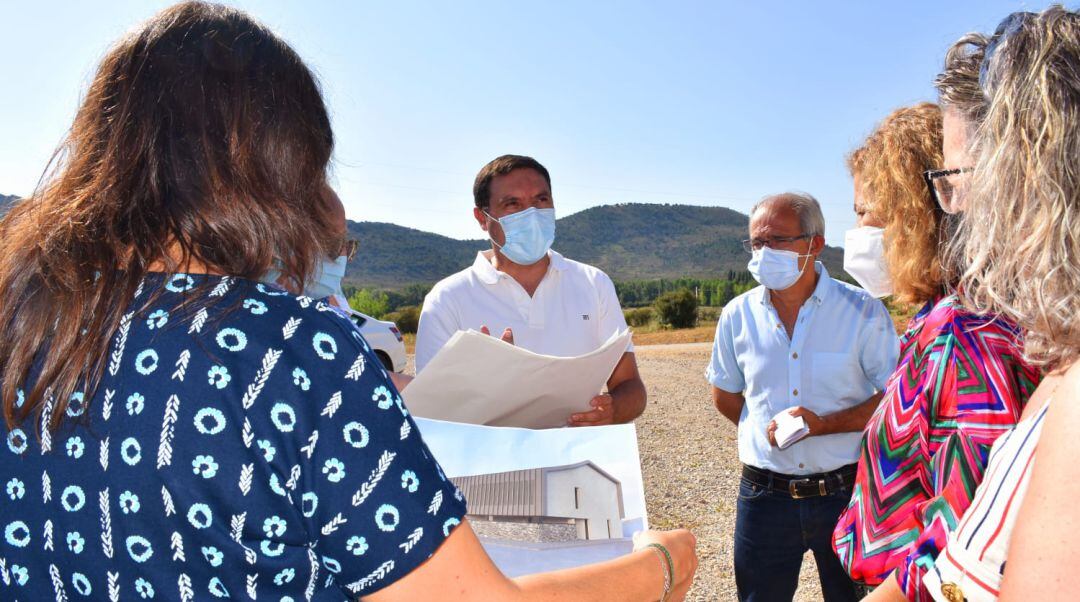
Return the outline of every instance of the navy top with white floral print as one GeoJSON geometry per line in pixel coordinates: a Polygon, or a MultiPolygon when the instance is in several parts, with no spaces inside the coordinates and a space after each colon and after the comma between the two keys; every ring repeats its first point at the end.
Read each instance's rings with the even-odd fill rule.
{"type": "Polygon", "coordinates": [[[395,582],[431,556],[465,514],[465,502],[431,455],[377,357],[350,322],[326,304],[273,287],[227,276],[148,275],[112,340],[104,378],[91,399],[75,393],[60,431],[36,436],[28,425],[6,432],[0,447],[0,600],[129,599],[192,600],[219,598],[274,600],[339,600],[368,594],[395,582]],[[162,295],[146,305],[156,290],[162,295]]]}

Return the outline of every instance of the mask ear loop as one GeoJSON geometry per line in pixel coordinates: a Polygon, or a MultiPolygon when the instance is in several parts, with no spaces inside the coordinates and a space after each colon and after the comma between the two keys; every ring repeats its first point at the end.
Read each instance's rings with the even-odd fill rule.
{"type": "MultiPolygon", "coordinates": [[[[499,224],[502,229],[502,224],[500,220],[492,216],[485,210],[481,209],[481,212],[489,219],[499,224]]],[[[490,225],[488,230],[490,243],[491,242],[500,252],[504,245],[499,245],[490,234],[490,225]]],[[[504,238],[505,236],[505,229],[504,231],[504,238]]]]}
{"type": "MultiPolygon", "coordinates": [[[[806,267],[810,265],[810,261],[808,259],[799,271],[800,277],[805,271],[806,267]]],[[[805,254],[800,254],[799,257],[800,259],[804,257],[810,258],[813,257],[811,253],[809,253],[810,248],[808,248],[808,252],[805,254]]],[[[813,236],[810,239],[810,247],[812,247],[813,236]]]]}

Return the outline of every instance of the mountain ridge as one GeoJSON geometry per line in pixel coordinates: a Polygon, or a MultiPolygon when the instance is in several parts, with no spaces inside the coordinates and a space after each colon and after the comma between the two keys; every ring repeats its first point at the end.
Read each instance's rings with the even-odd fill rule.
{"type": "MultiPolygon", "coordinates": [[[[691,278],[727,278],[730,272],[745,272],[749,255],[742,249],[741,240],[747,237],[749,216],[727,208],[672,204],[625,203],[592,207],[558,219],[554,249],[571,259],[592,265],[604,271],[615,281],[691,278]]],[[[360,250],[347,267],[345,283],[357,287],[400,289],[415,284],[430,285],[470,265],[478,251],[491,248],[487,239],[457,239],[390,223],[347,220],[348,233],[360,241],[360,250]]],[[[842,249],[827,246],[820,258],[832,275],[839,278],[842,274],[842,249]]],[[[18,200],[17,196],[0,194],[0,217],[18,200]]]]}
{"type": "MultiPolygon", "coordinates": [[[[744,272],[749,257],[740,243],[747,236],[749,217],[728,208],[669,204],[628,203],[592,207],[557,220],[554,249],[571,259],[597,266],[617,281],[652,279],[701,278],[726,278],[729,272],[744,272]]],[[[347,269],[346,283],[360,287],[400,288],[413,284],[431,284],[470,265],[477,251],[491,248],[485,239],[461,240],[383,222],[357,222],[349,220],[349,233],[360,241],[360,250],[347,269]],[[400,259],[405,256],[426,258],[405,264],[400,259]]],[[[834,277],[842,273],[842,249],[827,246],[820,258],[834,277]]]]}
{"type": "Polygon", "coordinates": [[[0,194],[0,217],[4,216],[7,212],[10,207],[14,202],[18,201],[20,197],[14,195],[10,195],[0,194]]]}

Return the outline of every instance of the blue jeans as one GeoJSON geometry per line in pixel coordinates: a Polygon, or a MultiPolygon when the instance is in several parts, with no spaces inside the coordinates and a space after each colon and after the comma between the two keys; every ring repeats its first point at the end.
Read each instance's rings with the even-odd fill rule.
{"type": "Polygon", "coordinates": [[[811,549],[815,558],[824,599],[828,602],[842,602],[858,600],[856,589],[831,548],[831,537],[839,516],[850,502],[851,489],[846,488],[824,496],[793,499],[790,495],[770,490],[741,479],[738,498],[734,547],[735,576],[739,599],[745,602],[776,602],[792,600],[797,588],[800,569],[805,552],[811,549]]]}

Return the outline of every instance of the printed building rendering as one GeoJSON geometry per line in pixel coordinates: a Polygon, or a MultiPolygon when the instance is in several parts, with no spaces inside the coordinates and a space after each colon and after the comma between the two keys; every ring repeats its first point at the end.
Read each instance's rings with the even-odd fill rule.
{"type": "Polygon", "coordinates": [[[468,517],[475,531],[482,537],[528,541],[563,541],[623,538],[622,521],[624,514],[621,482],[590,461],[567,465],[451,478],[468,499],[468,517]]]}

